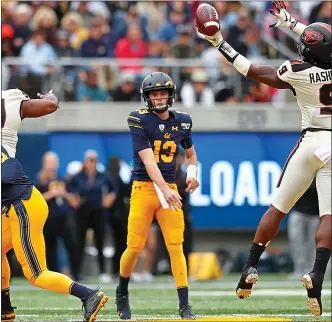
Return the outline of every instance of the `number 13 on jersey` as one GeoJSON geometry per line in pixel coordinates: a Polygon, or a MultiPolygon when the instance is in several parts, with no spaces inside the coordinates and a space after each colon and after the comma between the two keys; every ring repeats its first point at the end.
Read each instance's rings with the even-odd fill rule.
{"type": "Polygon", "coordinates": [[[162,144],[162,140],[155,140],[154,143],[154,155],[156,163],[160,163],[160,158],[163,162],[167,163],[171,163],[173,161],[176,151],[177,147],[175,142],[173,141],[167,141],[162,144]],[[163,153],[160,152],[162,151],[163,153]]]}

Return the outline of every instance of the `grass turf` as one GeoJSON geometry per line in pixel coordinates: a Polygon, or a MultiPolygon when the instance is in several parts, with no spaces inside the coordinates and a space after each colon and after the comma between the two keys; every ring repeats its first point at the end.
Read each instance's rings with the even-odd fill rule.
{"type": "MultiPolygon", "coordinates": [[[[235,289],[239,276],[238,274],[226,276],[221,280],[209,282],[190,282],[190,301],[194,311],[199,320],[220,322],[225,321],[250,321],[254,322],[265,321],[275,322],[332,321],[331,312],[331,281],[326,281],[324,285],[323,302],[324,315],[318,319],[310,315],[306,302],[306,292],[299,281],[288,281],[286,275],[260,275],[260,278],[249,299],[245,300],[238,300],[235,295],[235,289]]],[[[11,291],[12,305],[18,306],[16,321],[41,321],[45,322],[52,321],[82,321],[81,304],[79,300],[71,296],[53,293],[34,288],[23,279],[16,278],[11,281],[11,291]]],[[[177,295],[173,281],[165,277],[159,277],[151,284],[130,284],[130,302],[132,310],[133,320],[147,321],[152,320],[175,320],[179,319],[177,312],[177,295]]],[[[101,286],[109,297],[109,302],[99,315],[97,321],[121,321],[116,314],[114,301],[115,283],[101,286]]],[[[89,286],[94,287],[98,284],[94,278],[87,281],[89,286]]]]}

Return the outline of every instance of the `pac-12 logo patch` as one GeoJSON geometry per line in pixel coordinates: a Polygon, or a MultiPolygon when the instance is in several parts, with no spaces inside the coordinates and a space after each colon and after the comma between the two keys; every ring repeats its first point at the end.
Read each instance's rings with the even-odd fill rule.
{"type": "Polygon", "coordinates": [[[164,124],[160,124],[159,127],[160,131],[163,132],[165,128],[165,125],[164,124]]]}

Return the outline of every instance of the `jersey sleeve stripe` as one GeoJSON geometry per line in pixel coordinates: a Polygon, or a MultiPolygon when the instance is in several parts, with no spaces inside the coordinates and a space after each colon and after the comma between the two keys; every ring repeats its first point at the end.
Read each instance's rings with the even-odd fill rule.
{"type": "Polygon", "coordinates": [[[128,116],[128,119],[134,120],[138,122],[140,122],[140,119],[136,117],[130,116],[128,116]]]}
{"type": "Polygon", "coordinates": [[[136,124],[132,123],[128,123],[129,127],[133,127],[141,129],[144,129],[143,126],[136,124]]]}

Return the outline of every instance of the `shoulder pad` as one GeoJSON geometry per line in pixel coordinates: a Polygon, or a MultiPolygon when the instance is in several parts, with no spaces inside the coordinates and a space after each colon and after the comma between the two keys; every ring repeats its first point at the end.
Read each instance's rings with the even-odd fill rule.
{"type": "Polygon", "coordinates": [[[141,120],[142,116],[142,115],[138,112],[142,110],[139,110],[131,112],[127,119],[127,120],[129,127],[133,127],[143,129],[143,125],[141,120]]]}
{"type": "Polygon", "coordinates": [[[140,109],[135,111],[140,115],[148,114],[149,112],[149,110],[147,109],[140,109]]]}
{"type": "Polygon", "coordinates": [[[305,62],[298,60],[291,60],[290,62],[291,68],[293,72],[299,72],[308,69],[312,67],[311,65],[305,62]]]}
{"type": "Polygon", "coordinates": [[[180,114],[188,115],[188,113],[180,111],[178,111],[174,110],[175,113],[180,114]]]}

